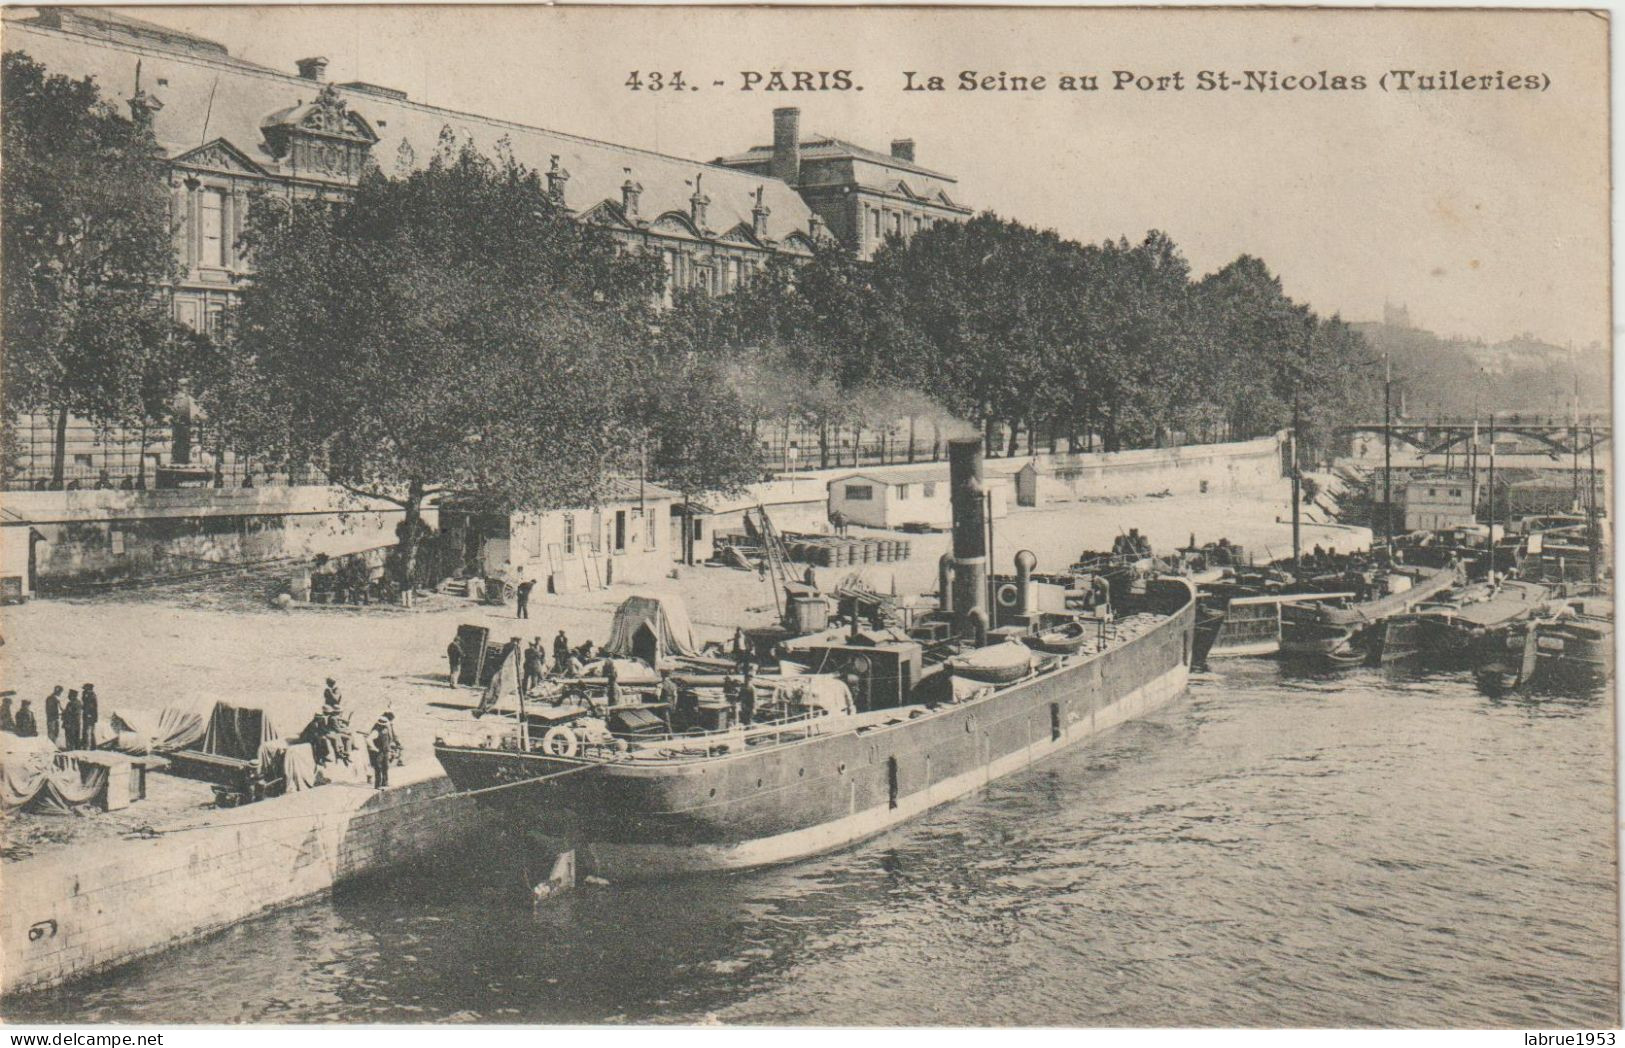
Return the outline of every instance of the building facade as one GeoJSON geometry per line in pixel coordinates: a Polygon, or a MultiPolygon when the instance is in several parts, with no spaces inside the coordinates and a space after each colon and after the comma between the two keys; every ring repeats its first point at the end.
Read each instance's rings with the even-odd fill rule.
{"type": "Polygon", "coordinates": [[[1404,527],[1406,531],[1439,530],[1468,526],[1476,522],[1476,501],[1472,478],[1466,474],[1421,472],[1411,474],[1405,483],[1403,491],[1404,527]]]}
{"type": "Polygon", "coordinates": [[[787,107],[773,111],[773,144],[755,146],[741,154],[717,158],[715,164],[733,170],[771,177],[793,187],[826,228],[861,258],[870,258],[890,235],[906,239],[941,221],[963,221],[973,213],[956,200],[957,179],[917,164],[913,139],[893,140],[889,153],[882,153],[827,135],[801,137],[799,108],[787,107]]]}
{"type": "MultiPolygon", "coordinates": [[[[491,156],[501,150],[544,175],[550,195],[579,218],[608,230],[627,250],[658,253],[668,274],[667,299],[678,288],[723,295],[744,283],[774,256],[806,257],[827,234],[822,219],[793,186],[768,174],[687,159],[414,102],[405,91],[358,81],[331,82],[325,57],[304,58],[293,71],[270,69],[235,57],[219,43],[97,8],[17,8],[5,16],[5,49],[27,54],[51,73],[94,78],[103,96],[149,124],[168,162],[168,185],[180,278],[168,291],[174,318],[194,330],[217,334],[250,264],[240,245],[251,199],[345,198],[369,168],[399,176],[426,165],[446,134],[491,156]]],[[[182,409],[175,431],[106,432],[75,422],[69,428],[66,481],[76,487],[157,486],[160,469],[176,484],[232,483],[243,478],[240,468],[223,477],[208,440],[208,423],[182,409]]],[[[34,486],[49,473],[54,436],[49,418],[19,419],[11,486],[34,486]]]]}

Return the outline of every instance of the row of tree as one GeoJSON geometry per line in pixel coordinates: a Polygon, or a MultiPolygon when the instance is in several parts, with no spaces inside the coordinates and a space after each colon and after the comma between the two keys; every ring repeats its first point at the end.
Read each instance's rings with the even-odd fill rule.
{"type": "Polygon", "coordinates": [[[87,82],[55,77],[23,55],[4,56],[4,318],[7,335],[6,414],[45,411],[113,426],[158,423],[182,392],[206,410],[217,442],[269,466],[321,470],[335,485],[402,505],[407,518],[396,568],[409,578],[426,500],[451,493],[509,512],[593,503],[607,475],[640,470],[688,495],[731,491],[760,476],[760,428],[797,417],[827,433],[834,427],[953,416],[1005,435],[1003,448],[1099,440],[1108,451],[1170,440],[1263,434],[1290,423],[1296,405],[1310,432],[1327,430],[1371,390],[1359,337],[1290,300],[1261,261],[1245,257],[1198,282],[1168,236],[1085,245],[988,214],[891,241],[869,262],[832,245],[805,261],[774,260],[744,287],[718,299],[683,293],[671,309],[658,308],[664,275],[656,258],[622,250],[606,231],[576,222],[504,148],[486,157],[448,133],[423,169],[394,178],[370,171],[344,203],[265,196],[252,205],[244,245],[255,266],[223,331],[208,338],[176,327],[160,289],[176,275],[161,155],[147,126],[123,118],[87,82]]]}
{"type": "Polygon", "coordinates": [[[823,251],[807,263],[775,262],[752,284],[724,298],[685,297],[669,322],[727,362],[748,405],[761,418],[795,414],[827,435],[836,426],[886,425],[943,409],[982,428],[991,453],[1015,453],[1021,444],[1112,450],[1187,440],[1227,439],[1265,434],[1290,425],[1297,406],[1306,440],[1325,447],[1333,427],[1380,399],[1381,372],[1357,334],[1338,318],[1322,318],[1289,298],[1263,261],[1246,256],[1197,281],[1171,238],[1154,230],[1136,245],[1123,240],[1087,245],[985,213],[963,224],[940,224],[907,240],[892,239],[867,263],[839,250],[823,251]],[[795,376],[792,381],[762,381],[763,376],[795,376]]]}

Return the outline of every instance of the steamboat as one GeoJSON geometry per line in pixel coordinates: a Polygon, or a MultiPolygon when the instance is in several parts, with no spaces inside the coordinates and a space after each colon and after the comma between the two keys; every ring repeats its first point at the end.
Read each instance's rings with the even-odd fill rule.
{"type": "Polygon", "coordinates": [[[1025,550],[1016,557],[1016,575],[990,578],[980,443],[972,439],[950,443],[953,548],[939,567],[939,609],[911,630],[865,628],[855,614],[846,629],[825,629],[777,644],[778,659],[744,684],[755,701],[751,724],[734,723],[724,712],[697,725],[660,722],[651,707],[594,707],[547,725],[544,733],[522,712],[514,729],[478,738],[436,740],[436,755],[455,785],[503,812],[503,823],[555,850],[574,849],[579,866],[610,878],[633,879],[746,868],[791,861],[860,841],[1168,703],[1186,687],[1192,653],[1196,591],[1178,577],[1117,578],[1110,586],[1044,584],[1034,577],[1035,558],[1025,550]]]}

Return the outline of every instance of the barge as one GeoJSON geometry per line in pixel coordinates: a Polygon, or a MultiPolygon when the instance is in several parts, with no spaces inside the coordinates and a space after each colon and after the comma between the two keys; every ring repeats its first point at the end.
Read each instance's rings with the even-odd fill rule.
{"type": "MultiPolygon", "coordinates": [[[[822,638],[795,651],[796,663],[820,672],[801,677],[756,676],[757,709],[768,722],[683,733],[626,734],[613,714],[565,737],[552,727],[539,745],[524,718],[511,730],[478,740],[437,739],[436,754],[455,785],[503,813],[502,823],[555,850],[573,849],[581,866],[610,878],[634,879],[754,867],[791,861],[858,842],[1168,703],[1186,688],[1192,655],[1196,590],[1181,577],[1149,577],[1118,588],[1109,615],[1091,608],[1092,640],[1070,653],[1036,652],[1016,679],[992,682],[955,673],[954,665],[975,665],[974,652],[1062,628],[1065,615],[1040,612],[1023,594],[1011,615],[992,628],[979,442],[951,443],[954,525],[953,556],[944,560],[939,626],[947,638],[859,634],[822,638]]],[[[1018,575],[1030,576],[1034,558],[1024,551],[1017,559],[1018,575]]]]}

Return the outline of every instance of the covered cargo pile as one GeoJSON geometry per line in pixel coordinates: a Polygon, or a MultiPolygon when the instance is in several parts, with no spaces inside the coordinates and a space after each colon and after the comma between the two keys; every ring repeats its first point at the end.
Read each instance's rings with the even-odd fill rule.
{"type": "Polygon", "coordinates": [[[640,659],[652,666],[674,656],[692,656],[699,653],[687,612],[681,598],[669,595],[628,597],[617,609],[609,638],[602,650],[605,655],[640,659]]]}
{"type": "Polygon", "coordinates": [[[194,746],[204,740],[208,727],[208,707],[202,703],[168,705],[159,710],[135,709],[120,709],[110,713],[109,722],[114,733],[100,747],[134,755],[169,752],[194,746]]]}
{"type": "Polygon", "coordinates": [[[105,796],[109,775],[107,767],[86,761],[82,762],[72,753],[60,753],[48,739],[37,737],[24,738],[6,733],[0,733],[0,805],[6,813],[21,811],[44,814],[67,814],[98,801],[105,796]]]}

